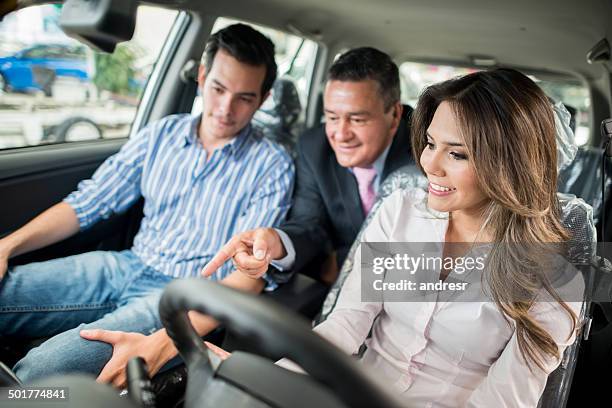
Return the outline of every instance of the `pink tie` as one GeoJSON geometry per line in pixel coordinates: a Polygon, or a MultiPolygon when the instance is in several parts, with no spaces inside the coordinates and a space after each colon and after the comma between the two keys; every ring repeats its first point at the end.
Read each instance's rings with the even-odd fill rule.
{"type": "Polygon", "coordinates": [[[356,178],[357,182],[363,210],[365,215],[367,215],[371,209],[374,203],[376,196],[373,183],[376,176],[376,171],[373,167],[371,168],[364,168],[354,167],[353,172],[356,178]]]}

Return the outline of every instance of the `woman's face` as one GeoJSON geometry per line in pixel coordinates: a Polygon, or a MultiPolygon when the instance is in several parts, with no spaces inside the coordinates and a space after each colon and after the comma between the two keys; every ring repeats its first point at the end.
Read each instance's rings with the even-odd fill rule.
{"type": "Polygon", "coordinates": [[[466,148],[460,134],[454,114],[448,102],[442,102],[437,109],[427,131],[427,145],[421,154],[420,161],[429,181],[428,190],[428,206],[436,211],[453,213],[480,214],[481,210],[488,200],[478,185],[473,166],[469,162],[466,148]]]}

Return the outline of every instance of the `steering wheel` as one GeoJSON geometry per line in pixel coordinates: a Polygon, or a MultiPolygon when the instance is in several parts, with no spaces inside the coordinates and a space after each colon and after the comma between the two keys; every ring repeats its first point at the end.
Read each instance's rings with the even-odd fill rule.
{"type": "Polygon", "coordinates": [[[328,388],[341,402],[351,407],[376,408],[394,408],[403,406],[395,396],[387,392],[373,382],[369,374],[353,359],[312,331],[310,325],[301,317],[266,299],[232,289],[214,282],[196,278],[177,280],[167,286],[161,298],[159,308],[161,320],[186,364],[189,373],[185,408],[194,408],[206,400],[201,390],[215,377],[215,371],[208,356],[207,349],[193,328],[187,314],[191,310],[206,314],[214,318],[238,336],[257,340],[264,352],[274,355],[283,355],[300,365],[311,376],[303,378],[313,379],[328,388]]]}

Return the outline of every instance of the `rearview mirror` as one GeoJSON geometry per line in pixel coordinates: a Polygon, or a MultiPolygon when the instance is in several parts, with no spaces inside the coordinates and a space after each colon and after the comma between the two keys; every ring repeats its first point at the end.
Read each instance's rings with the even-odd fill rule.
{"type": "Polygon", "coordinates": [[[112,53],[117,43],[130,40],[134,33],[136,18],[137,0],[66,0],[63,6],[59,21],[59,25],[67,35],[87,44],[97,50],[112,53]]]}

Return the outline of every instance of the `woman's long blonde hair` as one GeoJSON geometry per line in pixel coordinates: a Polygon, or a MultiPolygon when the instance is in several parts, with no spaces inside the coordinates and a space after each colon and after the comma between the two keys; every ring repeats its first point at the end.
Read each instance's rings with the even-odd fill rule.
{"type": "Polygon", "coordinates": [[[412,119],[412,147],[417,162],[427,143],[426,132],[440,103],[446,100],[452,108],[480,188],[490,200],[483,212],[483,219],[487,219],[485,229],[493,235],[494,247],[488,257],[486,278],[490,294],[506,318],[515,321],[519,347],[527,362],[543,368],[543,357],[547,355],[560,358],[555,340],[528,314],[538,294],[544,288],[563,308],[571,317],[574,331],[577,323],[576,315],[549,284],[544,272],[547,268],[540,255],[546,244],[567,242],[568,234],[560,221],[560,211],[557,196],[557,156],[553,107],[544,92],[532,81],[520,72],[510,69],[497,69],[478,72],[430,86],[421,94],[412,119]]]}

